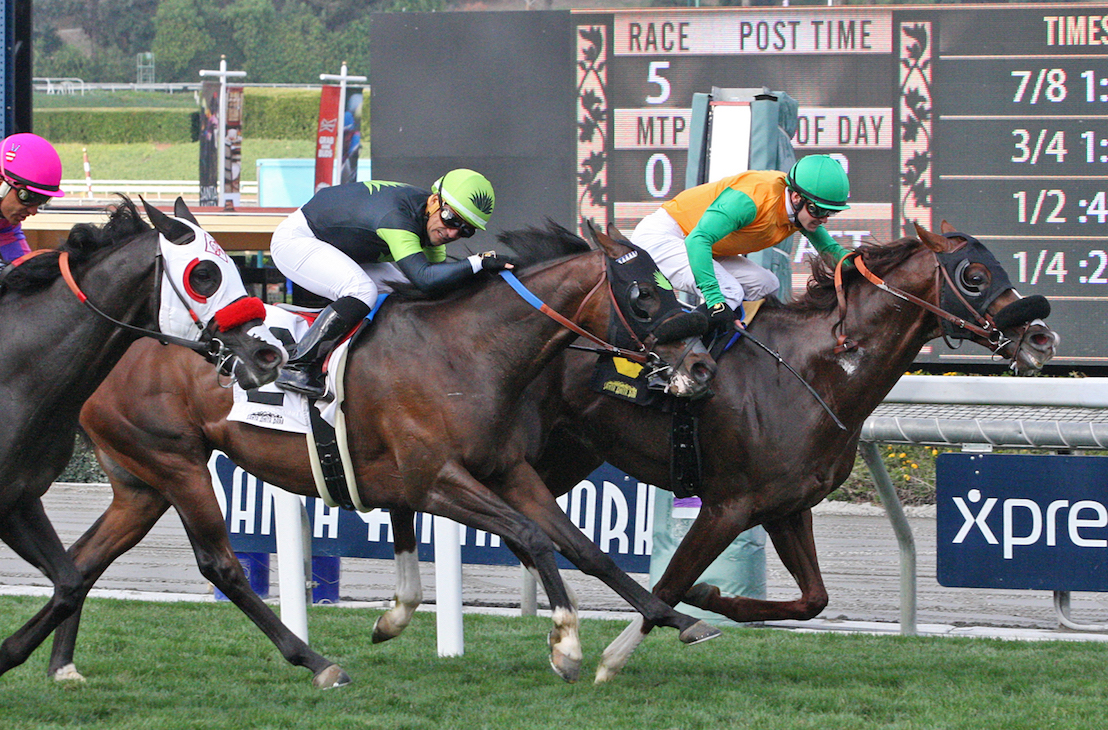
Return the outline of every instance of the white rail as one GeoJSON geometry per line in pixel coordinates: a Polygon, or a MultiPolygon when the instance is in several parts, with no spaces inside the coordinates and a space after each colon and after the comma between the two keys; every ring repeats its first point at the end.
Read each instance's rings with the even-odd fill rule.
{"type": "MultiPolygon", "coordinates": [[[[199,195],[200,183],[194,180],[93,180],[91,188],[94,195],[105,196],[120,192],[128,195],[139,194],[150,197],[195,197],[199,195]]],[[[61,181],[62,190],[74,192],[87,189],[88,183],[83,179],[67,179],[61,181]]],[[[258,181],[242,181],[240,185],[240,193],[247,195],[256,195],[258,191],[258,181]]]]}
{"type": "MultiPolygon", "coordinates": [[[[981,406],[1017,406],[1063,408],[1108,408],[1108,378],[1036,378],[981,376],[903,376],[886,398],[884,403],[981,406]]],[[[901,634],[917,634],[916,557],[914,539],[901,503],[876,446],[882,439],[878,436],[866,440],[866,435],[878,432],[875,426],[880,417],[871,417],[863,427],[859,448],[872,474],[899,545],[901,561],[901,634]]],[[[976,418],[980,437],[967,436],[968,429],[935,428],[919,443],[940,443],[944,441],[943,433],[959,433],[959,440],[945,443],[964,447],[971,444],[1006,445],[987,438],[986,434],[1004,430],[989,428],[987,420],[976,418]]],[[[1060,623],[1068,628],[1103,631],[1105,627],[1076,624],[1068,616],[1069,601],[1068,592],[1055,591],[1055,605],[1060,623]]],[[[906,429],[897,429],[899,435],[896,442],[904,443],[906,429]]],[[[1024,448],[1033,447],[1037,444],[1021,442],[1010,445],[1024,448]]],[[[958,424],[957,418],[935,423],[958,424]]],[[[1096,446],[1072,446],[1068,448],[1096,448],[1096,446]]]]}

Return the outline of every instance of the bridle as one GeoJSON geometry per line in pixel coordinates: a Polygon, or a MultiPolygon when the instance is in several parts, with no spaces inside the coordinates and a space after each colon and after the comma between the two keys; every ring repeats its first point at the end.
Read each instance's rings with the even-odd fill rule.
{"type": "Polygon", "coordinates": [[[977,335],[992,345],[995,354],[1009,345],[1012,341],[1005,337],[988,313],[979,311],[967,301],[955,285],[936,253],[931,250],[935,263],[935,288],[941,298],[945,286],[975,319],[975,324],[946,310],[941,306],[889,285],[867,268],[859,251],[853,251],[838,262],[833,275],[839,310],[839,320],[831,327],[837,341],[834,352],[838,354],[857,349],[858,343],[847,336],[845,329],[847,302],[842,273],[845,261],[851,261],[866,280],[888,293],[934,314],[942,320],[961,330],[977,335]]]}
{"type": "MultiPolygon", "coordinates": [[[[69,251],[61,251],[58,257],[58,265],[64,280],[77,299],[98,316],[120,329],[157,340],[163,344],[175,344],[194,351],[216,366],[221,374],[227,375],[231,374],[231,365],[235,356],[228,346],[215,333],[217,323],[215,319],[206,326],[202,322],[184,295],[178,289],[169,276],[164,276],[165,280],[169,281],[171,288],[186,310],[198,331],[198,340],[193,340],[174,336],[157,331],[136,326],[116,319],[95,305],[83,291],[75,279],[69,264],[69,251]]],[[[156,280],[160,281],[165,273],[164,258],[160,251],[155,256],[156,280]]],[[[35,255],[49,251],[41,250],[28,255],[35,255]]],[[[12,264],[21,263],[26,257],[22,257],[12,264]]]]}

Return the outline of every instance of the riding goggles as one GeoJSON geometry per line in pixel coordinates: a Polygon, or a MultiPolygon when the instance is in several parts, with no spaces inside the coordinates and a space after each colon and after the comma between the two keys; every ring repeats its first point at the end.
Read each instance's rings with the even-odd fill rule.
{"type": "Polygon", "coordinates": [[[812,200],[804,200],[804,205],[810,215],[814,218],[823,218],[832,216],[841,211],[834,209],[824,208],[811,201],[812,200]]]}
{"type": "Polygon", "coordinates": [[[440,218],[443,224],[449,228],[458,230],[460,238],[465,238],[472,237],[475,233],[475,227],[466,221],[448,206],[443,204],[440,209],[440,218]]]}
{"type": "Polygon", "coordinates": [[[18,200],[26,207],[44,206],[51,201],[51,196],[40,193],[24,188],[20,188],[16,187],[15,190],[18,200]]]}

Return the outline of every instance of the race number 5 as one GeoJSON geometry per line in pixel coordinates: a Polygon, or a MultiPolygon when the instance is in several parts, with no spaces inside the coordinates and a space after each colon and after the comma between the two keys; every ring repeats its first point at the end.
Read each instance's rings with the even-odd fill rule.
{"type": "Polygon", "coordinates": [[[670,68],[670,61],[651,61],[649,65],[647,84],[656,84],[659,88],[658,94],[645,97],[645,102],[652,104],[661,104],[668,100],[670,93],[670,82],[664,77],[660,75],[659,71],[670,68]]]}

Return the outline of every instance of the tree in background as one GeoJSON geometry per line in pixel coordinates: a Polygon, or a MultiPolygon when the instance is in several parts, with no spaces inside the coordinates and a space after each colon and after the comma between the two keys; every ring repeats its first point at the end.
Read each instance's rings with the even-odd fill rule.
{"type": "Polygon", "coordinates": [[[198,82],[200,68],[217,69],[220,55],[225,55],[230,68],[248,71],[248,81],[258,83],[319,83],[319,73],[335,73],[345,60],[354,74],[369,73],[369,17],[376,12],[425,12],[443,10],[447,0],[34,0],[35,76],[78,77],[90,82],[134,83],[137,53],[154,51],[157,82],[198,82]]]}

